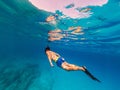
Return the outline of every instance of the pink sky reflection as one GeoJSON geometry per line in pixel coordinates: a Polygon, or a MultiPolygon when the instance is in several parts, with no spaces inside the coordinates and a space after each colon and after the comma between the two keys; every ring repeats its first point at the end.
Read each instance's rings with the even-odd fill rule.
{"type": "Polygon", "coordinates": [[[107,3],[109,1],[107,0],[29,0],[32,4],[38,8],[46,11],[53,12],[54,14],[55,10],[59,10],[63,12],[63,14],[64,14],[72,18],[76,18],[79,17],[79,12],[74,9],[78,7],[94,6],[101,6],[107,3]],[[74,3],[75,6],[73,8],[67,9],[64,7],[70,4],[73,3],[74,3]]]}

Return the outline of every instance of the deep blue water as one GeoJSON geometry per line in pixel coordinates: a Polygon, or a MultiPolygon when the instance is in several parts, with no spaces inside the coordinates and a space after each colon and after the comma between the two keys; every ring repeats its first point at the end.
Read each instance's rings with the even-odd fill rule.
{"type": "Polygon", "coordinates": [[[48,35],[48,31],[56,28],[56,26],[49,24],[45,22],[46,17],[52,13],[38,9],[26,0],[0,0],[0,58],[0,90],[119,90],[120,76],[120,30],[120,4],[119,0],[109,0],[108,3],[101,7],[90,7],[94,13],[91,17],[83,19],[70,19],[64,18],[58,22],[57,27],[65,31],[70,25],[76,26],[80,26],[84,27],[84,32],[85,34],[81,36],[77,35],[67,37],[59,41],[49,42],[47,41],[48,35]],[[68,72],[61,69],[55,65],[55,67],[51,68],[45,54],[44,49],[48,44],[53,51],[57,52],[67,60],[68,62],[79,65],[84,65],[98,78],[103,82],[99,83],[90,79],[89,77],[82,72],[78,71],[74,72],[68,72]],[[80,38],[87,38],[84,40],[80,40],[80,38]],[[72,23],[76,21],[76,23],[72,23]],[[78,39],[71,39],[76,38],[78,39]]]}

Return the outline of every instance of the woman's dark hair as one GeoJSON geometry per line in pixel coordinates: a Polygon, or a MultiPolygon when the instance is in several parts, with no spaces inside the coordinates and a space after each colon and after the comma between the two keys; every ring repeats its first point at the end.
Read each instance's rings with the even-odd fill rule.
{"type": "Polygon", "coordinates": [[[45,49],[45,54],[47,50],[50,50],[50,47],[48,45],[45,49]]]}

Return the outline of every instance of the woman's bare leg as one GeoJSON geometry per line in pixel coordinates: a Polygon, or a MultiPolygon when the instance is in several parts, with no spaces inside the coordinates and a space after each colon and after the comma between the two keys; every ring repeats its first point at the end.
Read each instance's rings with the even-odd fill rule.
{"type": "Polygon", "coordinates": [[[78,70],[84,71],[86,70],[82,67],[72,64],[70,64],[66,62],[65,61],[62,65],[63,69],[64,69],[68,71],[72,71],[73,69],[73,71],[78,70]]]}

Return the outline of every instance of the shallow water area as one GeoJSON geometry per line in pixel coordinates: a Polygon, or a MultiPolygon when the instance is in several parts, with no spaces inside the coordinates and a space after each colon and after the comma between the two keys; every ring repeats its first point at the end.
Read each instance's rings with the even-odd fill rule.
{"type": "Polygon", "coordinates": [[[120,17],[119,19],[120,14],[119,10],[120,8],[120,4],[119,0],[109,0],[101,6],[96,6],[92,5],[85,7],[76,7],[76,2],[70,2],[64,5],[63,9],[59,8],[62,10],[75,10],[75,13],[79,11],[79,15],[74,17],[69,17],[73,14],[69,15],[67,13],[63,13],[56,8],[56,12],[52,12],[42,9],[38,8],[31,3],[30,0],[1,0],[0,3],[0,46],[0,90],[115,90],[119,90],[120,77],[119,67],[120,69],[120,34],[119,36],[120,30],[119,31],[120,23],[120,17]],[[57,66],[53,61],[54,67],[50,67],[48,59],[45,54],[44,49],[48,44],[52,50],[58,53],[63,57],[64,57],[67,62],[75,64],[80,66],[85,65],[90,72],[102,82],[100,83],[95,81],[88,77],[84,72],[78,71],[73,71],[69,72],[64,70],[57,66]],[[48,41],[49,34],[47,33],[51,31],[60,30],[59,35],[63,36],[58,40],[52,41],[48,41]],[[49,23],[45,21],[48,16],[56,14],[60,15],[55,22],[49,23]],[[67,8],[64,8],[70,5],[74,5],[67,8]],[[74,31],[78,27],[82,28],[74,31]],[[74,28],[74,30],[70,29],[74,28]]]}

